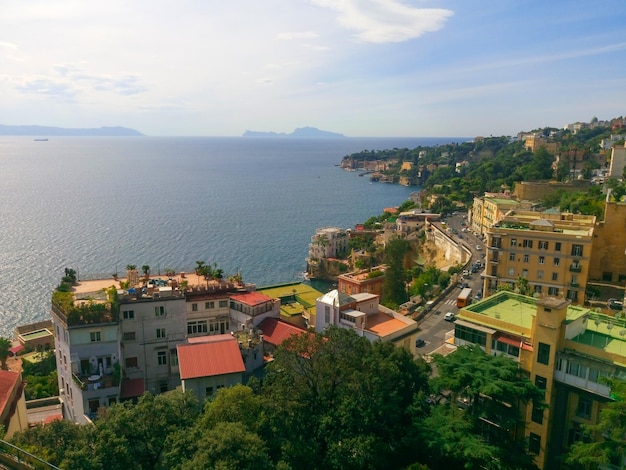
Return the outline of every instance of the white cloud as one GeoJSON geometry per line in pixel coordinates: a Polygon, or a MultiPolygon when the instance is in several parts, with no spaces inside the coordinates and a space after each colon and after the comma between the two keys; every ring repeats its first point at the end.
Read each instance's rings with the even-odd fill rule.
{"type": "Polygon", "coordinates": [[[441,9],[417,8],[406,5],[396,0],[311,0],[314,4],[338,12],[338,22],[348,29],[357,31],[357,36],[361,41],[375,43],[401,42],[420,37],[425,33],[437,31],[442,28],[446,20],[454,14],[451,10],[441,9]]]}

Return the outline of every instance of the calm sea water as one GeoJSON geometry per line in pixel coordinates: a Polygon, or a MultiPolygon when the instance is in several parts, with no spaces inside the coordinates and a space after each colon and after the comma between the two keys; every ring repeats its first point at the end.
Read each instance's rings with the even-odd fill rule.
{"type": "Polygon", "coordinates": [[[465,140],[460,138],[370,139],[159,138],[54,138],[42,143],[26,137],[0,137],[0,335],[11,336],[15,326],[48,318],[50,294],[62,277],[66,266],[77,270],[80,277],[123,275],[127,264],[149,265],[154,274],[169,268],[180,270],[193,268],[198,260],[218,264],[228,275],[240,271],[246,281],[262,285],[301,280],[310,239],[316,228],[326,226],[351,227],[390,206],[401,204],[415,188],[369,182],[368,178],[336,168],[344,155],[365,149],[410,148],[465,140]]]}

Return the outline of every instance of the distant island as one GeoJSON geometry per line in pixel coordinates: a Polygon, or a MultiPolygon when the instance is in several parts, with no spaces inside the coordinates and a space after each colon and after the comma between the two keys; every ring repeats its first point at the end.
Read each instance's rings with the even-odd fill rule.
{"type": "Polygon", "coordinates": [[[278,137],[283,138],[283,137],[292,138],[346,138],[343,134],[326,131],[311,127],[296,128],[293,132],[289,133],[263,132],[247,130],[244,132],[243,137],[270,137],[274,138],[278,137]]]}
{"type": "Polygon", "coordinates": [[[67,128],[31,125],[0,125],[0,135],[7,136],[99,136],[143,136],[143,134],[133,129],[122,127],[79,128],[67,128]]]}

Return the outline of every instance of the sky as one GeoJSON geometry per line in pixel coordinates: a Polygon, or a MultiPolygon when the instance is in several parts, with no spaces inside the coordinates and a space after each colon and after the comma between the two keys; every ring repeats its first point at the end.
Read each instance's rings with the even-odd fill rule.
{"type": "Polygon", "coordinates": [[[299,127],[311,126],[353,137],[426,137],[510,135],[543,127],[626,115],[626,9],[623,0],[256,0],[112,0],[89,2],[82,0],[0,1],[0,124],[75,127],[125,126],[153,136],[241,136],[245,130],[290,132],[299,127]]]}

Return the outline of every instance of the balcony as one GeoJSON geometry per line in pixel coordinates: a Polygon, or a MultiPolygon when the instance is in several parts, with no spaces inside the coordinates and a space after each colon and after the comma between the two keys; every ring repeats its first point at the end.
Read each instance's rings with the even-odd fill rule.
{"type": "Polygon", "coordinates": [[[569,286],[575,288],[581,287],[579,286],[581,285],[577,282],[570,282],[569,286]]]}
{"type": "Polygon", "coordinates": [[[580,273],[582,271],[582,267],[578,264],[573,264],[571,265],[570,266],[570,272],[580,273]]]}

